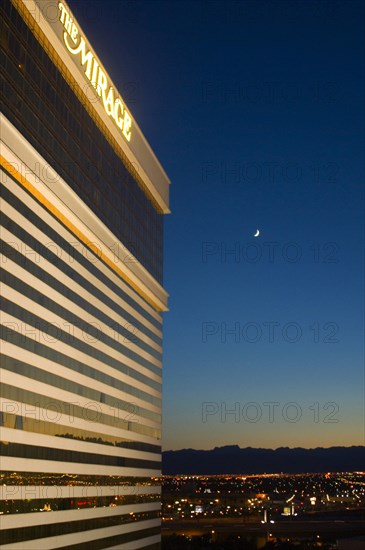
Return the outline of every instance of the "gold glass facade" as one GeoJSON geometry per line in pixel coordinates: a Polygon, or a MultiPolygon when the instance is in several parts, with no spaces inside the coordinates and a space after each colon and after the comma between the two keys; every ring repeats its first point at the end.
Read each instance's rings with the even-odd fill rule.
{"type": "Polygon", "coordinates": [[[2,549],[154,549],[160,548],[161,397],[162,341],[162,314],[167,308],[167,295],[162,286],[162,215],[168,211],[168,180],[89,44],[74,20],[66,3],[7,1],[3,2],[2,73],[5,89],[2,119],[1,182],[2,192],[1,227],[2,352],[1,375],[1,436],[2,474],[0,507],[2,549]],[[83,95],[87,60],[96,101],[88,103],[83,95]],[[44,11],[45,3],[59,12],[59,19],[48,21],[44,11]],[[90,70],[98,64],[98,86],[93,80],[90,70]],[[69,31],[69,48],[65,48],[63,32],[69,31]],[[76,37],[82,64],[75,59],[76,37]],[[113,106],[114,118],[105,105],[113,106]]]}

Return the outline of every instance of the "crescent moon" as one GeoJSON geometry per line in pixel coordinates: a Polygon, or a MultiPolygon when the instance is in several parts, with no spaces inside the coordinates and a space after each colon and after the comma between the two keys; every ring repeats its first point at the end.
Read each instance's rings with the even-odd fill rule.
{"type": "Polygon", "coordinates": [[[257,228],[255,235],[254,233],[254,237],[258,237],[260,234],[259,228],[258,230],[257,228]]]}

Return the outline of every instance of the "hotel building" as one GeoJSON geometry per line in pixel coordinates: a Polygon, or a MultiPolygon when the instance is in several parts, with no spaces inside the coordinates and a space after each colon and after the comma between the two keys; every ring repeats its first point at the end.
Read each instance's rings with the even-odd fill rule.
{"type": "Polygon", "coordinates": [[[53,0],[3,0],[1,10],[3,104],[1,123],[1,325],[1,465],[0,540],[2,549],[37,550],[160,549],[160,533],[162,313],[167,310],[167,294],[163,287],[163,215],[169,212],[169,180],[107,72],[66,3],[53,0]]]}

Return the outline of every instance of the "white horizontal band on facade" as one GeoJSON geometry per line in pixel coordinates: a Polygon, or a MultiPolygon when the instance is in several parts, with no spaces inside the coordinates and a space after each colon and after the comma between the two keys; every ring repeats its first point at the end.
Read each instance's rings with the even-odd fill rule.
{"type": "MultiPolygon", "coordinates": [[[[85,320],[90,319],[90,321],[97,321],[98,325],[105,328],[104,332],[107,334],[112,332],[111,326],[107,325],[97,317],[72,300],[61,294],[61,292],[48,285],[43,281],[32,274],[16,263],[10,258],[4,258],[4,266],[12,265],[11,273],[16,269],[19,274],[23,272],[27,274],[27,282],[31,285],[34,280],[37,284],[37,290],[44,293],[48,292],[51,299],[58,301],[62,296],[62,304],[65,308],[72,306],[75,315],[82,316],[85,320]]],[[[129,331],[134,328],[134,324],[107,306],[101,303],[102,307],[97,307],[95,303],[97,299],[87,291],[85,293],[89,301],[92,296],[93,305],[99,311],[107,315],[114,324],[114,326],[125,327],[126,331],[130,333],[130,338],[126,339],[132,350],[139,354],[139,346],[133,343],[133,337],[136,336],[143,342],[158,352],[162,353],[162,346],[142,331],[129,331]]],[[[150,326],[147,327],[146,319],[135,311],[134,319],[141,324],[150,330],[150,326]]],[[[3,200],[2,211],[9,216],[13,213],[8,210],[8,204],[3,200]]],[[[30,251],[23,242],[23,246],[18,250],[24,249],[25,257],[30,256],[30,251]]],[[[74,259],[72,263],[75,270],[79,272],[79,264],[74,259]]],[[[70,290],[74,290],[75,282],[69,286],[70,290]]],[[[4,236],[3,241],[10,245],[10,242],[15,243],[12,241],[6,241],[4,236]]],[[[40,262],[36,262],[38,266],[40,262]]],[[[9,231],[9,236],[12,235],[9,231]]]]}
{"type": "MultiPolygon", "coordinates": [[[[128,409],[127,413],[133,413],[136,407],[140,406],[146,409],[161,415],[161,407],[150,403],[147,398],[139,398],[132,393],[128,393],[128,390],[124,391],[120,390],[118,399],[124,401],[128,409]]],[[[15,352],[16,345],[10,342],[4,340],[2,344],[2,353],[25,363],[33,364],[32,357],[37,354],[19,347],[15,352]]],[[[70,368],[64,367],[53,361],[48,361],[49,368],[53,368],[52,373],[56,375],[63,376],[67,380],[82,384],[87,375],[82,375],[70,368]]],[[[17,319],[9,315],[4,315],[4,320],[5,330],[17,327],[19,323],[17,319]]],[[[115,373],[111,372],[106,368],[105,374],[111,375],[113,379],[123,384],[125,384],[118,371],[115,373]]],[[[104,404],[109,415],[119,414],[120,409],[104,404]]],[[[81,394],[68,391],[68,397],[73,396],[76,402],[81,404],[79,398],[81,394]]],[[[42,365],[34,365],[43,370],[47,371],[43,361],[42,365]]],[[[85,402],[90,404],[93,400],[84,396],[85,402]]],[[[90,377],[84,387],[89,387],[91,383],[90,377]]],[[[132,386],[139,391],[138,382],[132,386]]],[[[38,342],[39,338],[33,337],[31,340],[38,342]]],[[[141,424],[145,417],[141,416],[141,424]]],[[[5,379],[9,376],[4,372],[5,379]]],[[[47,362],[47,357],[42,359],[47,362]]],[[[151,395],[149,391],[145,395],[151,395]]],[[[52,388],[58,389],[56,385],[52,388]]],[[[100,404],[103,405],[99,398],[100,404]]],[[[95,386],[94,390],[99,386],[95,386]]],[[[107,391],[104,395],[108,395],[107,391]]],[[[50,388],[53,385],[49,384],[50,388]]],[[[47,382],[44,382],[48,386],[47,382]]]]}
{"type": "MultiPolygon", "coordinates": [[[[47,550],[61,548],[64,546],[76,544],[81,544],[90,541],[102,539],[109,537],[136,532],[141,530],[155,527],[159,527],[161,523],[160,519],[140,521],[134,523],[111,527],[85,531],[63,535],[59,535],[56,537],[47,537],[39,539],[27,540],[26,543],[26,550],[47,550]]],[[[25,550],[24,541],[19,543],[13,543],[2,545],[1,550],[25,550]]],[[[51,511],[49,514],[53,514],[51,511]]]]}
{"type": "Polygon", "coordinates": [[[161,470],[142,468],[135,468],[92,464],[35,459],[2,456],[1,461],[2,471],[64,474],[77,474],[84,475],[107,476],[144,477],[157,477],[161,475],[161,470]]]}
{"type": "MultiPolygon", "coordinates": [[[[2,211],[11,219],[35,238],[40,244],[44,245],[46,249],[50,244],[49,237],[41,232],[41,231],[9,204],[4,200],[2,200],[2,211]]],[[[47,264],[47,260],[43,257],[37,251],[26,245],[13,233],[9,232],[9,236],[13,239],[8,242],[4,236],[3,240],[11,246],[18,241],[19,250],[25,252],[24,256],[40,267],[44,269],[42,263],[47,264]],[[31,256],[32,254],[37,261],[34,262],[31,256]]],[[[106,295],[118,303],[118,299],[114,300],[114,296],[118,298],[111,289],[105,285],[80,264],[76,260],[72,262],[73,268],[82,276],[106,295]]],[[[66,279],[71,279],[63,272],[59,269],[57,279],[66,285],[66,279]]],[[[143,325],[147,326],[145,317],[141,316],[141,321],[143,325]]],[[[74,281],[71,288],[79,286],[74,281]]],[[[130,290],[128,294],[133,298],[133,291],[130,290]]],[[[124,304],[122,303],[120,305],[124,310],[124,304]]],[[[133,317],[137,317],[132,313],[133,317]]],[[[161,333],[156,335],[161,336],[161,333]]]]}
{"type": "MultiPolygon", "coordinates": [[[[43,408],[18,401],[0,397],[0,410],[5,413],[16,415],[31,419],[47,422],[51,424],[56,422],[58,425],[85,431],[91,435],[95,434],[124,439],[133,442],[140,442],[158,446],[159,442],[155,437],[149,436],[128,430],[111,426],[104,423],[88,420],[86,410],[83,418],[62,413],[56,410],[51,408],[52,402],[50,401],[50,408],[43,408]]],[[[94,408],[90,412],[92,413],[96,412],[94,408]]],[[[102,446],[109,448],[111,445],[102,446]]],[[[74,400],[73,404],[78,403],[74,400]]]]}
{"type": "MultiPolygon", "coordinates": [[[[73,359],[81,362],[86,365],[92,364],[92,368],[119,380],[129,385],[139,389],[149,395],[159,398],[161,398],[161,391],[157,390],[130,376],[98,360],[93,357],[82,352],[65,343],[58,340],[48,345],[44,342],[45,338],[43,338],[42,344],[56,352],[59,352],[73,359]]],[[[38,342],[41,334],[37,328],[26,324],[21,320],[8,313],[2,313],[3,324],[7,323],[6,326],[13,327],[14,331],[34,341],[38,342]]],[[[138,369],[138,364],[132,365],[128,365],[133,368],[138,369]]],[[[124,364],[124,360],[116,358],[116,360],[124,364]]],[[[2,286],[3,290],[5,297],[5,286],[2,286]]]]}
{"type": "MultiPolygon", "coordinates": [[[[86,300],[92,300],[96,308],[110,316],[112,315],[120,317],[120,315],[106,305],[97,297],[55,266],[39,253],[23,243],[23,241],[4,227],[2,230],[2,238],[8,245],[16,251],[20,251],[29,261],[48,273],[54,278],[67,286],[86,300]]],[[[154,325],[147,319],[118,296],[103,283],[98,281],[93,275],[88,273],[79,263],[75,261],[75,267],[81,275],[87,278],[90,282],[111,299],[123,310],[127,312],[135,319],[161,339],[162,337],[162,331],[154,325]]],[[[132,296],[133,291],[131,290],[128,295],[132,296]]],[[[4,264],[9,259],[4,258],[4,264]]]]}
{"type": "Polygon", "coordinates": [[[143,451],[138,451],[130,449],[126,449],[121,447],[108,446],[95,443],[43,434],[38,434],[35,441],[34,433],[12,428],[7,428],[1,427],[1,437],[4,442],[28,445],[32,446],[36,443],[37,448],[48,448],[60,450],[71,451],[87,454],[94,454],[103,456],[143,460],[156,461],[160,459],[160,455],[143,451]]]}
{"type": "Polygon", "coordinates": [[[1,530],[8,529],[15,529],[34,526],[55,524],[59,523],[77,521],[110,517],[133,513],[137,513],[149,511],[160,510],[161,505],[158,501],[151,503],[125,504],[112,507],[103,507],[76,509],[47,512],[38,512],[14,514],[10,514],[1,516],[0,527],[0,538],[1,536],[1,530]]]}
{"type": "MultiPolygon", "coordinates": [[[[153,374],[150,369],[149,369],[133,359],[126,357],[126,361],[129,360],[129,365],[133,368],[138,368],[139,373],[147,375],[153,374]]],[[[11,238],[16,239],[16,242],[9,241],[15,248],[18,244],[20,246],[21,242],[4,228],[2,232],[3,237],[11,239],[11,238]]],[[[73,357],[76,352],[80,357],[80,353],[88,362],[90,356],[80,351],[73,349],[73,357]]],[[[104,369],[105,363],[101,362],[96,359],[92,359],[95,363],[101,365],[104,369]]],[[[3,265],[7,264],[9,260],[1,254],[1,258],[3,261],[3,265]]],[[[71,326],[75,326],[70,323],[65,323],[63,318],[61,322],[66,327],[71,326]]],[[[17,264],[14,265],[15,273],[19,273],[17,264]]],[[[46,321],[52,313],[50,311],[47,315],[46,321]]],[[[159,367],[159,364],[154,366],[159,367]]],[[[74,285],[70,285],[71,288],[74,285]]],[[[90,296],[89,299],[93,299],[90,296]]],[[[63,325],[61,323],[61,329],[63,325]]],[[[113,367],[108,367],[113,369],[113,367]]],[[[46,341],[46,338],[43,339],[46,341]]],[[[51,320],[47,321],[50,322],[51,320]]]]}
{"type": "MultiPolygon", "coordinates": [[[[126,414],[133,412],[135,408],[140,407],[160,415],[161,411],[160,407],[155,406],[150,403],[126,393],[104,383],[95,380],[94,385],[88,376],[78,373],[73,370],[58,364],[34,353],[28,350],[21,348],[10,342],[2,341],[2,353],[14,359],[35,367],[46,372],[50,372],[50,368],[55,375],[76,383],[86,388],[90,388],[94,390],[124,402],[127,406],[126,414]]],[[[113,435],[122,435],[121,428],[118,428],[118,432],[113,435]]],[[[140,416],[140,421],[143,422],[144,416],[140,416]]],[[[124,409],[118,409],[122,414],[124,409]]],[[[75,396],[79,396],[78,392],[75,396]]],[[[85,426],[81,429],[86,429],[85,426]]],[[[138,414],[135,415],[139,418],[138,414]]],[[[145,441],[143,438],[141,441],[145,441]]]]}
{"type": "MultiPolygon", "coordinates": [[[[10,269],[10,260],[5,262],[6,265],[2,269],[19,278],[26,274],[26,283],[36,289],[57,304],[62,304],[62,307],[70,311],[85,323],[89,323],[97,330],[98,338],[103,334],[116,342],[128,348],[129,350],[154,364],[158,361],[160,363],[155,366],[161,366],[161,361],[142,349],[139,344],[133,343],[133,338],[137,337],[152,348],[150,342],[144,342],[149,338],[137,329],[134,333],[128,330],[128,326],[133,327],[132,323],[117,324],[127,331],[127,336],[123,336],[113,328],[105,324],[102,320],[83,309],[73,302],[29,273],[28,273],[14,262],[10,269]]],[[[156,375],[144,367],[147,376],[156,376],[156,379],[161,378],[156,375]]],[[[47,317],[56,316],[50,309],[44,308],[48,313],[47,317]]],[[[162,354],[162,348],[153,342],[153,347],[158,348],[157,352],[162,354]]],[[[66,322],[64,318],[60,316],[63,324],[57,326],[66,327],[66,322]]],[[[67,326],[74,326],[71,322],[67,322],[67,326]]],[[[89,343],[93,343],[91,336],[89,343]]],[[[38,305],[36,301],[34,303],[38,305]]]]}
{"type": "MultiPolygon", "coordinates": [[[[45,372],[50,372],[67,380],[78,384],[83,387],[91,389],[120,400],[127,406],[126,414],[131,413],[131,407],[140,407],[157,414],[161,415],[161,408],[153,405],[137,397],[133,396],[106,384],[93,379],[36,354],[29,350],[23,349],[8,341],[2,341],[2,353],[14,359],[35,367],[45,372]]],[[[129,436],[129,432],[125,432],[119,427],[116,432],[110,435],[124,435],[129,436]]],[[[141,416],[136,413],[135,415],[142,424],[145,417],[141,416]]],[[[151,442],[151,439],[139,439],[142,441],[151,442]]],[[[146,438],[150,436],[143,436],[139,433],[138,437],[146,438]]],[[[121,415],[124,409],[118,409],[121,415]]],[[[80,394],[76,393],[75,399],[80,394]]],[[[87,429],[84,427],[78,426],[82,429],[87,429]]],[[[108,429],[111,429],[109,425],[108,429]]]]}
{"type": "MultiPolygon", "coordinates": [[[[107,324],[96,316],[92,314],[85,309],[81,308],[78,304],[72,301],[62,294],[13,262],[10,270],[10,259],[9,262],[9,269],[7,269],[11,274],[20,278],[26,274],[26,283],[58,304],[62,304],[62,306],[84,321],[96,327],[105,335],[113,338],[113,335],[117,334],[116,329],[107,324]]],[[[117,342],[121,343],[137,354],[141,354],[141,348],[133,342],[136,337],[145,344],[154,349],[157,353],[162,353],[162,346],[158,344],[143,332],[139,330],[131,331],[130,328],[134,328],[133,324],[120,317],[117,319],[112,319],[117,326],[123,328],[127,334],[122,338],[119,333],[119,338],[114,338],[117,342]]],[[[147,360],[155,357],[148,355],[147,360]]],[[[155,374],[150,373],[151,377],[155,374]]]]}
{"type": "MultiPolygon", "coordinates": [[[[104,423],[98,419],[102,413],[109,417],[112,424],[105,424],[111,427],[118,422],[117,410],[103,403],[91,400],[77,394],[73,394],[42,382],[36,381],[14,372],[7,371],[0,369],[2,377],[2,383],[11,385],[16,388],[25,388],[26,391],[30,391],[49,399],[49,405],[47,409],[50,413],[52,419],[52,411],[57,419],[62,412],[57,405],[58,400],[66,404],[70,404],[70,418],[74,417],[72,405],[79,407],[85,411],[82,417],[89,422],[89,432],[94,426],[97,421],[100,425],[104,425],[104,423]],[[53,409],[51,408],[53,398],[55,400],[53,409]]],[[[155,423],[149,427],[159,429],[160,423],[155,423]]],[[[33,405],[29,405],[30,410],[34,410],[33,405]]],[[[46,408],[39,405],[40,408],[46,408]]],[[[129,430],[125,432],[129,434],[129,430]]],[[[42,419],[47,420],[47,417],[42,419]]]]}
{"type": "MultiPolygon", "coordinates": [[[[60,235],[71,245],[75,245],[75,250],[79,250],[83,255],[91,263],[90,258],[98,262],[97,267],[113,284],[119,287],[126,294],[140,307],[161,324],[162,320],[161,314],[155,311],[146,301],[139,297],[138,293],[132,288],[125,283],[106,265],[97,257],[75,236],[69,231],[59,222],[50,216],[60,235]]],[[[81,275],[87,278],[95,287],[95,283],[100,286],[101,291],[111,295],[116,302],[124,309],[136,318],[139,315],[142,321],[147,319],[112,290],[103,282],[77,261],[71,254],[67,256],[65,251],[64,260],[68,261],[72,260],[72,264],[79,270],[81,275]]],[[[32,207],[38,206],[41,211],[40,216],[42,219],[47,213],[46,209],[42,207],[27,193],[23,189],[18,183],[15,183],[2,169],[2,183],[6,187],[14,194],[22,198],[23,203],[32,207]]],[[[151,324],[151,330],[154,329],[157,335],[161,335],[161,331],[153,324],[151,324]]],[[[52,244],[46,235],[44,241],[46,246],[52,244]]],[[[65,275],[61,270],[60,272],[64,277],[65,275]]],[[[38,252],[34,255],[40,256],[38,252]]],[[[89,242],[95,242],[96,239],[89,242]]]]}
{"type": "Polygon", "coordinates": [[[133,373],[127,374],[110,365],[109,366],[121,376],[124,382],[130,385],[139,384],[140,389],[152,395],[160,395],[160,391],[154,388],[149,384],[148,379],[161,385],[161,377],[146,368],[142,370],[136,360],[127,358],[125,355],[100,341],[100,333],[96,332],[92,335],[61,317],[32,300],[14,288],[2,282],[1,287],[1,293],[3,297],[20,306],[27,311],[39,317],[44,325],[35,326],[27,323],[22,319],[4,312],[4,320],[8,316],[14,318],[14,331],[28,337],[33,335],[34,339],[49,347],[54,347],[65,355],[75,359],[80,353],[84,355],[84,363],[89,364],[95,360],[93,354],[81,352],[77,346],[78,341],[91,347],[91,350],[100,351],[115,361],[145,377],[145,382],[134,377],[133,373]],[[65,333],[71,344],[66,343],[56,336],[47,333],[47,328],[53,328],[58,331],[65,333]],[[74,339],[76,344],[72,346],[74,339]]]}
{"type": "MultiPolygon", "coordinates": [[[[73,310],[83,316],[86,311],[80,306],[68,299],[41,280],[37,278],[23,267],[8,257],[2,255],[2,261],[3,269],[20,278],[24,278],[30,286],[35,285],[38,290],[55,301],[61,297],[64,303],[72,304],[73,310]]],[[[122,317],[115,312],[113,316],[110,315],[110,308],[103,304],[102,307],[97,307],[98,311],[107,315],[114,322],[116,327],[135,326],[137,323],[142,324],[139,319],[135,319],[131,322],[122,317]]],[[[162,352],[162,347],[153,340],[141,330],[137,330],[136,334],[143,342],[154,348],[158,352],[162,352]]],[[[96,307],[96,298],[86,291],[84,298],[88,301],[92,301],[94,307],[96,307]]],[[[5,243],[5,235],[9,238],[13,238],[11,233],[4,229],[3,238],[5,243]]],[[[78,290],[73,283],[67,287],[74,292],[79,294],[78,290]]],[[[113,330],[110,326],[106,325],[106,334],[112,334],[113,330]]],[[[7,244],[13,248],[17,244],[13,241],[7,241],[7,244]]],[[[143,327],[149,328],[143,322],[143,327]]],[[[47,272],[52,275],[50,271],[47,272]]],[[[97,320],[98,326],[99,321],[97,320]]],[[[98,317],[93,318],[98,319],[98,317]]]]}
{"type": "MultiPolygon", "coordinates": [[[[140,357],[157,367],[161,368],[161,361],[134,344],[129,343],[128,348],[140,357]]],[[[36,302],[31,301],[29,302],[37,305],[35,312],[44,319],[50,318],[51,314],[55,322],[62,323],[66,322],[63,318],[36,302]]],[[[106,344],[98,340],[97,347],[90,337],[88,344],[92,347],[96,347],[102,351],[109,349],[109,354],[112,354],[123,357],[125,362],[130,364],[134,360],[129,358],[129,357],[121,352],[118,352],[106,344]]],[[[23,223],[22,227],[28,229],[29,224],[24,219],[19,221],[19,216],[16,214],[14,208],[12,213],[8,208],[3,211],[9,215],[14,214],[14,218],[10,218],[20,223],[23,223]]],[[[82,331],[78,327],[74,327],[77,328],[81,336],[79,336],[75,333],[76,337],[82,338],[82,331]]],[[[102,321],[96,320],[97,326],[102,325],[102,321]]],[[[30,228],[30,232],[37,231],[36,229],[30,228]]],[[[29,298],[23,295],[25,300],[29,301],[29,298]]],[[[145,368],[149,373],[149,370],[146,366],[145,368]]],[[[138,362],[137,365],[142,366],[138,362]]],[[[30,310],[33,311],[34,307],[30,310]]]]}
{"type": "MultiPolygon", "coordinates": [[[[25,178],[33,185],[64,215],[78,228],[86,235],[91,242],[97,243],[110,259],[114,259],[115,255],[112,251],[116,243],[120,243],[120,250],[124,250],[129,257],[134,256],[128,249],[79,197],[61,177],[27,141],[5,116],[1,115],[0,120],[2,128],[2,154],[8,162],[12,164],[21,173],[22,167],[26,172],[25,178]],[[39,165],[47,168],[47,174],[51,183],[46,183],[45,178],[40,177],[32,170],[39,165]]],[[[122,270],[139,288],[157,302],[163,311],[167,309],[167,302],[168,294],[140,262],[131,262],[127,265],[122,257],[118,257],[118,264],[122,270]]]]}
{"type": "MultiPolygon", "coordinates": [[[[148,314],[153,316],[158,322],[162,322],[161,315],[156,312],[151,306],[144,301],[142,301],[136,292],[125,284],[121,285],[121,281],[110,268],[109,268],[79,240],[75,241],[76,237],[63,225],[33,198],[17,183],[2,172],[2,184],[14,195],[29,208],[44,222],[70,245],[69,253],[55,243],[50,242],[49,237],[44,234],[44,244],[49,247],[51,252],[56,250],[56,255],[73,265],[71,266],[89,279],[91,277],[100,284],[100,280],[90,273],[83,265],[79,263],[75,256],[74,251],[71,245],[75,245],[75,251],[82,255],[85,260],[92,266],[97,262],[97,267],[112,283],[117,285],[133,299],[140,307],[142,306],[148,314]]],[[[145,324],[146,318],[131,307],[129,305],[130,313],[135,317],[139,316],[140,320],[145,324]]],[[[116,316],[116,312],[110,308],[112,318],[116,316]]],[[[151,327],[158,331],[158,329],[151,323],[151,327]]],[[[103,288],[107,288],[103,282],[103,288]]],[[[7,204],[4,199],[4,206],[7,204]]]]}
{"type": "MultiPolygon", "coordinates": [[[[126,496],[138,496],[148,494],[161,495],[161,487],[152,485],[128,485],[101,486],[95,485],[67,485],[63,486],[59,485],[39,485],[35,486],[19,485],[2,485],[0,488],[0,500],[58,499],[65,498],[84,498],[126,496]]],[[[5,527],[2,526],[6,518],[12,519],[13,514],[8,515],[3,515],[0,522],[0,529],[5,527]]],[[[155,506],[159,509],[161,503],[157,502],[155,506]]],[[[6,524],[9,529],[12,525],[12,523],[6,524]]],[[[25,516],[29,514],[15,514],[25,516]]],[[[139,507],[146,504],[138,504],[139,507]]]]}
{"type": "MultiPolygon", "coordinates": [[[[11,175],[13,167],[45,196],[70,222],[87,236],[90,242],[98,243],[100,249],[106,252],[113,258],[117,256],[118,264],[125,269],[127,275],[133,275],[130,269],[142,271],[146,281],[142,281],[135,276],[130,278],[143,289],[148,290],[160,303],[167,300],[168,294],[163,288],[143,266],[138,260],[126,263],[125,258],[135,257],[128,249],[100,219],[93,212],[60,176],[18,131],[5,116],[0,113],[0,120],[4,129],[2,133],[1,148],[2,154],[10,164],[9,171],[11,175]],[[56,184],[62,185],[65,195],[64,200],[60,199],[55,193],[56,184]],[[118,255],[118,251],[123,251],[123,256],[118,255]],[[114,246],[119,243],[119,247],[114,246]]],[[[136,301],[143,307],[151,308],[158,316],[158,312],[137,295],[136,301]]],[[[122,288],[126,283],[122,281],[122,288]]]]}
{"type": "Polygon", "coordinates": [[[118,373],[118,377],[130,385],[137,383],[143,391],[158,396],[162,393],[147,383],[137,379],[131,374],[125,373],[103,361],[96,359],[93,354],[93,350],[103,352],[112,361],[120,363],[124,366],[131,369],[153,381],[161,384],[161,380],[159,376],[152,372],[146,367],[143,373],[138,360],[131,359],[124,354],[103,343],[95,336],[91,335],[77,326],[71,323],[67,323],[63,318],[46,309],[11,287],[3,283],[1,284],[2,296],[7,299],[33,314],[39,316],[47,329],[47,324],[55,327],[67,334],[71,343],[75,339],[75,346],[64,342],[42,330],[42,324],[38,327],[27,323],[23,320],[8,313],[8,316],[13,318],[14,326],[20,327],[14,331],[24,334],[25,330],[28,337],[35,339],[41,338],[44,345],[58,351],[71,358],[78,359],[85,364],[90,364],[91,361],[99,364],[99,370],[101,365],[108,365],[113,371],[118,373]],[[77,348],[77,340],[91,348],[84,352],[77,348]],[[21,301],[18,301],[20,296],[21,301]]]}
{"type": "MultiPolygon", "coordinates": [[[[4,368],[2,382],[12,385],[20,381],[27,386],[21,386],[39,395],[49,398],[49,404],[52,398],[67,404],[72,403],[91,411],[94,405],[95,414],[85,414],[84,418],[90,420],[97,420],[98,415],[102,413],[114,419],[113,424],[106,424],[111,426],[115,423],[119,429],[124,427],[115,422],[117,419],[132,422],[133,418],[141,424],[153,428],[159,428],[161,424],[160,420],[161,410],[158,406],[154,407],[148,402],[134,397],[133,393],[121,392],[118,399],[124,401],[125,408],[120,408],[109,403],[104,403],[101,398],[94,399],[70,390],[60,388],[47,382],[29,378],[23,374],[17,373],[4,368]],[[154,420],[138,414],[138,403],[144,408],[158,414],[159,418],[154,420]]],[[[26,363],[30,353],[32,353],[21,349],[17,352],[12,353],[15,345],[9,342],[4,341],[2,345],[2,353],[7,356],[12,357],[26,363]]],[[[53,367],[52,374],[59,376],[67,374],[65,380],[78,383],[82,381],[72,369],[64,370],[56,364],[49,360],[49,368],[53,367]]],[[[16,327],[17,319],[4,313],[4,325],[8,328],[16,327]]],[[[136,381],[133,385],[134,389],[142,391],[142,385],[136,381]]],[[[115,379],[124,383],[120,376],[114,376],[115,379]]],[[[147,391],[145,395],[152,395],[152,391],[147,391]]],[[[87,385],[86,388],[90,385],[90,380],[87,385]]],[[[37,342],[37,337],[33,339],[37,342]]],[[[38,404],[40,407],[45,405],[38,404]]]]}

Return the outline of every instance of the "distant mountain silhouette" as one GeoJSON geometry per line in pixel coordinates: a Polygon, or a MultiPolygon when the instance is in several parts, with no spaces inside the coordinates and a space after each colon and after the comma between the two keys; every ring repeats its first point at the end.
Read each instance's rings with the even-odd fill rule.
{"type": "Polygon", "coordinates": [[[184,449],[175,451],[165,451],[162,455],[162,470],[164,475],[185,474],[235,474],[288,473],[365,471],[365,446],[318,448],[311,449],[282,447],[275,450],[249,447],[241,448],[237,445],[231,445],[207,450],[184,449]]]}

